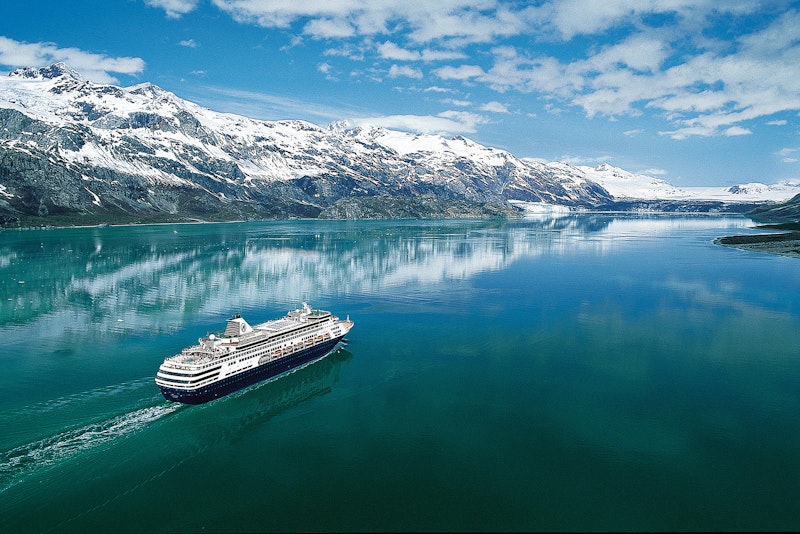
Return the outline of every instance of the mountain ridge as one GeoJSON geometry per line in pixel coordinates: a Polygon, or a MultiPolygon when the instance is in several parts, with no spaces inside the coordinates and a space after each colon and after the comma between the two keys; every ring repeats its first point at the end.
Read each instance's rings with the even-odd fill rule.
{"type": "MultiPolygon", "coordinates": [[[[324,127],[299,120],[263,121],[232,114],[213,112],[148,82],[124,88],[105,84],[93,84],[62,62],[45,67],[17,69],[0,80],[0,221],[9,224],[30,220],[45,222],[59,217],[75,221],[128,222],[163,220],[217,220],[308,217],[361,218],[428,217],[519,217],[519,203],[586,209],[612,208],[619,199],[602,185],[604,173],[562,164],[550,164],[520,158],[499,149],[484,146],[460,135],[452,138],[407,133],[339,121],[324,127]]],[[[693,210],[718,210],[735,205],[740,212],[748,203],[723,201],[705,205],[700,201],[693,210]]],[[[692,199],[679,198],[684,205],[692,199]]]]}

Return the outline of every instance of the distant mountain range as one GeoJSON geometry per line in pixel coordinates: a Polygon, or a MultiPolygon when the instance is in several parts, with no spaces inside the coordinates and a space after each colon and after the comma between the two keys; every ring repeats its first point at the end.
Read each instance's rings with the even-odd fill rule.
{"type": "Polygon", "coordinates": [[[521,209],[598,209],[744,212],[766,202],[783,201],[800,192],[800,184],[750,184],[728,188],[677,188],[663,181],[604,165],[594,168],[533,161],[459,137],[418,135],[339,122],[323,127],[300,121],[265,121],[210,111],[149,83],[124,88],[92,83],[61,62],[47,67],[18,69],[0,80],[0,224],[58,224],[283,218],[496,217],[518,216],[521,209]]]}

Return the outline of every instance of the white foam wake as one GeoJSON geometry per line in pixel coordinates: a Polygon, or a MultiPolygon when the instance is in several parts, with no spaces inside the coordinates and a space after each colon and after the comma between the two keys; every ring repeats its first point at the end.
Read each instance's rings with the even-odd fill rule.
{"type": "Polygon", "coordinates": [[[56,434],[52,436],[20,446],[8,451],[0,453],[0,494],[15,485],[31,472],[57,463],[77,454],[103,445],[121,437],[133,433],[158,419],[179,409],[182,405],[175,403],[147,407],[106,420],[56,434]]]}

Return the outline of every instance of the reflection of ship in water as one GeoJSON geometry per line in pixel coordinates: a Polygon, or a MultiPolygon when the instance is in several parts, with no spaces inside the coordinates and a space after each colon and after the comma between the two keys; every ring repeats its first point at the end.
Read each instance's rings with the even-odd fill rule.
{"type": "MultiPolygon", "coordinates": [[[[216,435],[228,440],[244,433],[257,422],[268,420],[306,401],[329,393],[338,381],[343,366],[353,358],[353,354],[341,346],[326,357],[296,369],[276,380],[259,383],[249,388],[234,393],[208,406],[209,409],[223,410],[225,416],[211,419],[225,426],[220,431],[211,433],[203,432],[203,436],[216,435]]],[[[207,424],[210,419],[206,413],[192,411],[183,413],[190,418],[202,417],[207,424]]]]}

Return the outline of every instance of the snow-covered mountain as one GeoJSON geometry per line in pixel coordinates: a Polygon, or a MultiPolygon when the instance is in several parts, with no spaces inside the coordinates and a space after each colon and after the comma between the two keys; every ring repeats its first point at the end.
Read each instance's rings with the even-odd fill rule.
{"type": "Polygon", "coordinates": [[[0,80],[0,223],[34,217],[62,217],[89,221],[330,217],[342,218],[387,217],[509,216],[519,212],[511,203],[593,209],[610,207],[634,188],[622,186],[626,172],[608,167],[594,169],[524,160],[504,151],[483,146],[465,138],[418,135],[338,122],[323,128],[304,121],[263,121],[208,110],[149,83],[125,87],[92,83],[62,63],[46,67],[18,69],[0,80]]]}
{"type": "Polygon", "coordinates": [[[436,149],[421,144],[417,150],[397,150],[386,140],[407,137],[406,147],[414,143],[414,136],[373,128],[353,128],[341,122],[324,128],[302,121],[261,121],[230,114],[217,113],[184,100],[149,83],[125,88],[90,83],[64,64],[16,70],[0,81],[0,209],[5,217],[71,215],[141,219],[176,218],[219,218],[509,215],[517,212],[507,201],[516,200],[589,207],[610,200],[609,194],[595,183],[552,173],[546,166],[523,161],[506,152],[486,148],[461,138],[446,140],[436,149]]]}
{"type": "Polygon", "coordinates": [[[593,167],[580,166],[576,168],[583,172],[585,177],[601,185],[618,200],[628,199],[649,200],[685,200],[735,202],[777,202],[784,201],[800,193],[800,181],[785,181],[770,185],[759,183],[751,183],[725,187],[677,187],[663,180],[649,176],[631,173],[606,164],[593,167]]]}

